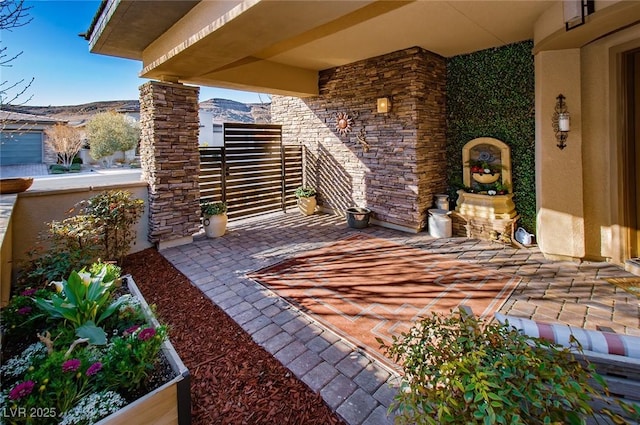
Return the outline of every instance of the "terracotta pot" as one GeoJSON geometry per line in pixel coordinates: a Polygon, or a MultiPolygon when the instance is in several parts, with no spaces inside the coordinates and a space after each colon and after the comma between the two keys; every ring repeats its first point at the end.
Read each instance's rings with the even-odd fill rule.
{"type": "Polygon", "coordinates": [[[223,236],[226,230],[228,219],[226,213],[205,217],[203,220],[203,226],[207,237],[212,238],[223,236]]]}
{"type": "Polygon", "coordinates": [[[8,194],[24,192],[31,186],[33,182],[33,178],[4,178],[0,180],[0,194],[8,194]]]}
{"type": "Polygon", "coordinates": [[[315,196],[312,197],[308,197],[298,198],[297,204],[302,214],[306,216],[314,214],[317,204],[315,196]]]}

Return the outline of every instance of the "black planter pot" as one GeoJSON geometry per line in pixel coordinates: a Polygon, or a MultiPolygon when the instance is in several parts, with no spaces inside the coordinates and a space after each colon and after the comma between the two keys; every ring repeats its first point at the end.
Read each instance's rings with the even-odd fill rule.
{"type": "Polygon", "coordinates": [[[349,227],[359,229],[366,228],[369,224],[371,210],[367,208],[355,207],[346,209],[347,217],[347,222],[349,227]]]}

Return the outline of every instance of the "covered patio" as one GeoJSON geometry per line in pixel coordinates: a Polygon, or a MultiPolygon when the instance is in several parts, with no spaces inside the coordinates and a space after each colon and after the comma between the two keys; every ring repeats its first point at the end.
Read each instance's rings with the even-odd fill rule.
{"type": "Polygon", "coordinates": [[[262,217],[230,222],[227,234],[220,238],[210,239],[198,234],[192,243],[163,250],[162,254],[211,300],[221,308],[260,344],[314,391],[320,393],[326,403],[350,424],[392,424],[386,410],[392,400],[398,375],[389,365],[359,347],[349,335],[335,333],[313,314],[308,314],[249,277],[255,271],[355,235],[366,235],[436,254],[502,274],[518,277],[519,282],[514,291],[498,308],[499,312],[546,322],[558,322],[591,329],[601,326],[608,327],[621,334],[640,336],[638,297],[607,282],[605,278],[633,276],[618,266],[603,262],[562,262],[546,260],[537,248],[515,249],[502,244],[463,238],[435,239],[424,233],[413,234],[377,226],[356,230],[349,228],[344,219],[328,214],[300,215],[296,210],[262,217]]]}
{"type": "Polygon", "coordinates": [[[394,393],[386,384],[396,380],[395,371],[357,347],[347,333],[340,334],[250,278],[249,274],[301,254],[322,249],[353,234],[339,213],[351,204],[374,209],[377,224],[361,233],[517,279],[517,287],[498,305],[501,313],[592,329],[603,326],[625,335],[640,335],[638,298],[604,279],[631,276],[622,267],[639,254],[640,191],[638,184],[640,139],[637,127],[640,30],[637,20],[640,2],[596,2],[576,28],[569,26],[564,1],[480,2],[422,1],[348,1],[332,2],[226,1],[176,2],[161,8],[154,2],[104,1],[87,35],[92,52],[142,61],[141,77],[153,79],[141,87],[143,179],[149,184],[149,241],[213,301],[351,424],[387,423],[386,409],[394,393]],[[211,241],[196,234],[199,224],[197,88],[190,83],[271,93],[272,122],[282,125],[283,143],[306,148],[304,182],[317,188],[320,207],[338,215],[320,214],[307,217],[287,213],[234,222],[225,236],[211,241]],[[524,224],[537,235],[538,248],[517,249],[496,243],[463,238],[434,239],[421,231],[435,194],[452,190],[462,173],[461,146],[478,137],[496,137],[513,150],[513,194],[524,224]],[[566,99],[572,121],[566,145],[560,143],[558,123],[553,121],[559,99],[566,99]],[[376,108],[378,99],[392,108],[376,108]],[[151,25],[149,15],[158,15],[151,25]]]}

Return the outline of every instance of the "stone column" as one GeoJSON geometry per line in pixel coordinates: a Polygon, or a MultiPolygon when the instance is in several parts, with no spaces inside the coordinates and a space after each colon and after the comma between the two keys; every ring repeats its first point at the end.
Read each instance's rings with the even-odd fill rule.
{"type": "Polygon", "coordinates": [[[150,81],[140,87],[141,138],[140,147],[142,178],[149,186],[149,241],[157,244],[159,249],[189,243],[193,240],[193,234],[199,230],[200,217],[199,202],[199,157],[198,144],[199,122],[198,114],[199,108],[198,102],[199,88],[173,83],[150,81]]]}

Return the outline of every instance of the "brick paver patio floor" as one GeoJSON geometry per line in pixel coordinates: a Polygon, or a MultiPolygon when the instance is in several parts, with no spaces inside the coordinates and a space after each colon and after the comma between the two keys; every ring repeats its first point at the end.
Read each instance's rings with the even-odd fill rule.
{"type": "Polygon", "coordinates": [[[398,381],[397,374],[318,323],[272,292],[247,277],[250,273],[304,252],[322,247],[359,232],[470,263],[502,273],[519,277],[520,283],[499,311],[503,313],[549,322],[559,322],[592,329],[599,325],[609,327],[619,333],[640,336],[640,308],[637,297],[607,282],[603,278],[632,276],[619,267],[608,263],[583,262],[583,263],[547,261],[537,249],[516,249],[499,244],[462,238],[433,239],[427,233],[411,234],[376,226],[360,230],[348,229],[345,219],[325,214],[302,217],[296,210],[284,214],[280,213],[230,223],[227,234],[220,238],[210,239],[199,237],[191,244],[162,250],[162,254],[251,335],[254,340],[272,354],[326,401],[347,423],[355,425],[391,424],[394,420],[386,415],[398,381]]]}

